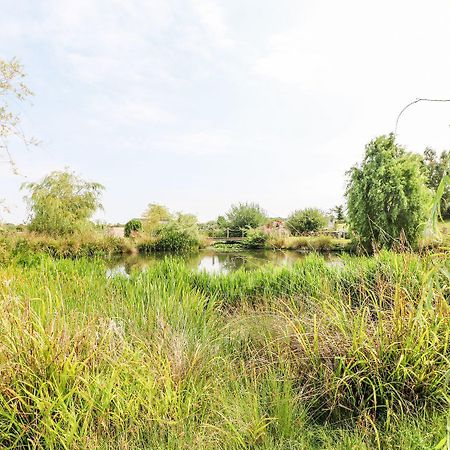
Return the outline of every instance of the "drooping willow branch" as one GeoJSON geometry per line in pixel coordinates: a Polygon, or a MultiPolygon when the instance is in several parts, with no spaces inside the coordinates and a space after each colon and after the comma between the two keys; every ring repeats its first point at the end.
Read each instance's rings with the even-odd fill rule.
{"type": "Polygon", "coordinates": [[[394,134],[397,135],[397,132],[399,120],[402,115],[405,111],[407,109],[411,106],[417,103],[422,102],[450,102],[450,99],[433,99],[423,98],[419,98],[415,100],[406,105],[400,112],[397,117],[395,125],[395,130],[394,134]]]}

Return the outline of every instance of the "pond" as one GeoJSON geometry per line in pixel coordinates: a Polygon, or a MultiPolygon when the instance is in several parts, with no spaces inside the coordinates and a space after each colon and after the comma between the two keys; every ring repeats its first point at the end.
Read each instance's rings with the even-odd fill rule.
{"type": "MultiPolygon", "coordinates": [[[[247,251],[231,251],[223,252],[209,249],[205,249],[193,254],[177,257],[185,262],[187,266],[196,271],[205,271],[209,273],[229,273],[239,269],[250,270],[254,270],[268,264],[279,266],[290,266],[306,257],[306,254],[294,251],[259,250],[247,251]]],[[[124,256],[119,258],[113,259],[108,262],[108,275],[113,276],[118,274],[129,275],[133,269],[143,270],[150,265],[171,255],[160,253],[152,253],[154,254],[124,256]]],[[[327,253],[323,255],[329,262],[338,260],[338,255],[327,253]]]]}

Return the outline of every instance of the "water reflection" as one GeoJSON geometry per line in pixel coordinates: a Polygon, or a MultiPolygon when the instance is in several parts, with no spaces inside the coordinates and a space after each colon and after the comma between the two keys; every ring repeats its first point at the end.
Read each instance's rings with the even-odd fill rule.
{"type": "MultiPolygon", "coordinates": [[[[186,265],[193,270],[200,271],[205,271],[209,273],[229,273],[239,269],[248,270],[254,270],[268,264],[279,266],[290,266],[307,255],[293,251],[270,251],[266,250],[250,251],[228,252],[220,252],[212,250],[203,250],[195,254],[177,257],[185,262],[186,265]]],[[[108,276],[125,275],[129,275],[132,270],[142,270],[159,260],[163,260],[168,254],[158,253],[147,255],[134,255],[110,260],[108,264],[108,276]]],[[[338,257],[328,254],[324,254],[325,258],[330,260],[334,260],[338,257]]]]}

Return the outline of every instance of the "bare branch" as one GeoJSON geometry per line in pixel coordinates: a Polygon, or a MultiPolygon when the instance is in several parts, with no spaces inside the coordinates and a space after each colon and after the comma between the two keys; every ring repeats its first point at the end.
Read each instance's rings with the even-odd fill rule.
{"type": "Polygon", "coordinates": [[[407,109],[411,106],[417,103],[422,102],[450,102],[450,99],[433,99],[423,98],[419,98],[415,100],[406,105],[400,112],[397,117],[396,121],[394,134],[397,135],[397,132],[399,120],[402,115],[405,111],[407,109]]]}

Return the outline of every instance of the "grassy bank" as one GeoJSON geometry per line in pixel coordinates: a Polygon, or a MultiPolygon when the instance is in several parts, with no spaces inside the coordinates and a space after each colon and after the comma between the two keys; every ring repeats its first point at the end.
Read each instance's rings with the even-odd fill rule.
{"type": "Polygon", "coordinates": [[[133,244],[127,239],[120,238],[106,235],[102,233],[92,233],[82,234],[65,237],[55,237],[27,232],[20,233],[6,233],[0,234],[0,262],[15,258],[29,259],[39,254],[45,254],[55,258],[80,258],[109,257],[113,255],[128,253],[135,251],[133,244]]]}
{"type": "Polygon", "coordinates": [[[356,250],[350,239],[334,238],[330,236],[323,235],[313,236],[259,236],[255,239],[251,237],[242,241],[234,243],[225,243],[221,242],[213,243],[210,247],[223,251],[235,251],[251,249],[282,250],[290,250],[304,252],[353,252],[356,250]]]}
{"type": "MultiPolygon", "coordinates": [[[[124,238],[109,236],[101,232],[94,232],[64,237],[55,237],[23,231],[25,232],[16,232],[0,233],[0,262],[15,258],[31,258],[38,254],[46,254],[54,258],[110,257],[114,255],[139,253],[144,254],[159,252],[179,252],[184,253],[195,252],[202,248],[210,246],[211,242],[206,238],[200,237],[196,238],[180,233],[167,234],[158,238],[141,237],[135,238],[124,238]]],[[[316,237],[293,237],[271,240],[257,246],[245,243],[237,244],[218,244],[211,247],[223,251],[234,251],[258,248],[273,250],[285,249],[306,252],[352,251],[351,241],[342,239],[334,239],[328,236],[318,236],[316,237]]]]}
{"type": "Polygon", "coordinates": [[[312,255],[291,269],[269,268],[252,272],[237,272],[226,276],[189,272],[182,264],[171,259],[129,276],[108,278],[102,261],[36,259],[0,266],[0,384],[0,443],[4,448],[131,449],[227,448],[382,449],[434,448],[447,437],[448,395],[450,312],[449,260],[443,255],[423,257],[383,253],[373,258],[346,257],[340,265],[327,265],[323,259],[312,255]]]}

